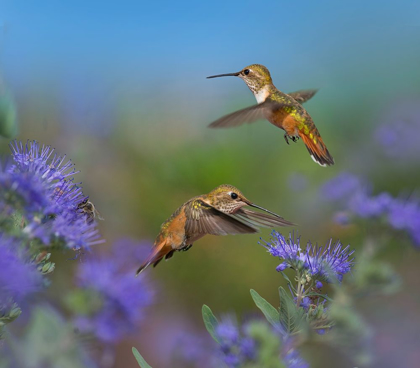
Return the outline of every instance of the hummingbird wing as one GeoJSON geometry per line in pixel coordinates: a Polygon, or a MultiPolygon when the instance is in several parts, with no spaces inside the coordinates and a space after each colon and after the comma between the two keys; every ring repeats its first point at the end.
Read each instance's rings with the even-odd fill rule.
{"type": "Polygon", "coordinates": [[[312,89],[314,90],[302,90],[290,93],[289,92],[289,96],[290,96],[299,103],[301,104],[306,102],[310,99],[316,94],[318,90],[316,89],[312,89]]]}
{"type": "Polygon", "coordinates": [[[286,105],[281,103],[267,100],[265,102],[245,108],[224,116],[217,120],[213,122],[208,126],[211,128],[218,128],[235,127],[241,125],[245,123],[250,123],[254,122],[258,120],[266,119],[266,116],[271,112],[281,108],[286,105]]]}
{"type": "Polygon", "coordinates": [[[258,212],[242,208],[235,212],[232,216],[239,219],[241,221],[255,227],[265,227],[269,228],[283,226],[296,226],[296,224],[290,222],[279,216],[275,216],[267,213],[258,212]]]}
{"type": "Polygon", "coordinates": [[[185,226],[185,230],[187,234],[204,234],[221,235],[255,233],[259,230],[250,223],[245,223],[234,217],[218,210],[206,203],[200,199],[195,199],[185,208],[187,220],[185,226]]]}

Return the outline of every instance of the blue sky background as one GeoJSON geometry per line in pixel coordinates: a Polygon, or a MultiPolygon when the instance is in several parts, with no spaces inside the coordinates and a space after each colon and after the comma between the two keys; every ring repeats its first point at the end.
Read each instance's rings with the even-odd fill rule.
{"type": "Polygon", "coordinates": [[[170,82],[194,75],[200,78],[210,73],[236,70],[255,62],[270,65],[274,75],[287,79],[291,72],[295,79],[298,73],[327,75],[332,74],[343,79],[368,70],[375,64],[379,67],[403,66],[413,56],[420,55],[420,3],[416,1],[359,1],[345,2],[319,1],[279,2],[222,1],[202,2],[191,1],[168,2],[121,1],[117,2],[81,1],[3,1],[1,3],[0,21],[2,25],[1,40],[1,65],[4,74],[14,80],[30,79],[42,76],[71,78],[90,75],[99,79],[118,80],[134,77],[136,81],[166,80],[170,82]]]}
{"type": "Polygon", "coordinates": [[[25,93],[27,99],[36,99],[33,105],[42,114],[40,98],[54,103],[62,113],[61,123],[81,122],[82,126],[99,126],[105,134],[115,122],[115,106],[133,110],[132,115],[138,115],[140,111],[149,115],[165,109],[172,113],[192,110],[189,105],[199,102],[194,116],[186,117],[185,122],[196,121],[201,125],[209,119],[208,114],[219,102],[226,105],[239,100],[247,104],[254,103],[254,99],[243,84],[229,79],[209,81],[204,78],[213,74],[236,71],[252,63],[262,63],[270,69],[276,86],[285,92],[304,88],[321,88],[325,104],[340,95],[334,106],[369,106],[375,110],[376,105],[420,90],[420,3],[416,1],[362,1],[342,2],[328,1],[272,2],[228,1],[198,2],[194,1],[166,2],[121,1],[117,2],[9,1],[1,0],[0,5],[0,75],[18,99],[25,93]]]}

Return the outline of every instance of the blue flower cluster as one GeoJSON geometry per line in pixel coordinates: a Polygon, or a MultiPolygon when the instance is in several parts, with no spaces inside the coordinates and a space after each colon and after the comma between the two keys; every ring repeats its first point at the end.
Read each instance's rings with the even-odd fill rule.
{"type": "Polygon", "coordinates": [[[241,332],[238,326],[233,320],[229,318],[219,323],[216,330],[216,334],[221,342],[220,346],[223,356],[223,360],[229,368],[238,367],[243,365],[247,362],[251,362],[255,360],[256,356],[256,350],[257,348],[255,340],[248,335],[246,326],[243,327],[241,332]]]}
{"type": "Polygon", "coordinates": [[[77,285],[87,293],[86,305],[96,306],[82,314],[77,314],[85,308],[78,308],[75,312],[77,316],[75,320],[76,325],[81,333],[92,333],[100,340],[106,343],[115,343],[138,329],[138,323],[144,318],[144,309],[153,302],[153,292],[147,283],[143,274],[138,277],[134,277],[136,266],[147,254],[150,248],[150,244],[146,245],[129,240],[122,240],[114,243],[111,256],[94,257],[85,259],[79,266],[77,274],[77,285]]]}
{"type": "Polygon", "coordinates": [[[72,163],[63,156],[58,156],[50,146],[40,146],[36,141],[28,142],[24,145],[17,140],[9,144],[12,152],[11,158],[0,166],[0,316],[0,329],[21,314],[17,303],[21,303],[26,297],[42,288],[46,282],[41,276],[53,272],[55,265],[49,261],[50,254],[44,249],[55,247],[68,248],[76,250],[86,249],[92,245],[102,242],[95,223],[83,209],[88,199],[83,195],[81,187],[74,183],[73,177],[76,172],[72,163]]]}
{"type": "Polygon", "coordinates": [[[396,198],[386,192],[381,193],[373,196],[370,184],[361,182],[363,181],[356,176],[348,173],[342,173],[325,184],[321,189],[324,198],[331,201],[339,201],[343,209],[335,215],[335,221],[341,224],[346,224],[350,222],[352,217],[364,219],[382,219],[388,225],[394,229],[403,231],[408,234],[415,246],[420,247],[420,200],[415,198],[408,199],[396,198]]]}
{"type": "Polygon", "coordinates": [[[27,251],[21,248],[18,240],[0,234],[0,313],[10,309],[14,302],[22,302],[28,296],[34,292],[38,291],[42,286],[41,274],[39,273],[35,264],[31,262],[31,258],[27,251]]]}
{"type": "MultiPolygon", "coordinates": [[[[350,258],[355,251],[350,251],[349,246],[343,247],[339,241],[333,244],[331,239],[325,246],[312,245],[309,241],[304,250],[301,249],[300,242],[300,237],[295,238],[291,233],[287,239],[279,232],[273,230],[271,241],[261,243],[268,251],[271,255],[284,260],[276,269],[280,272],[289,267],[304,272],[317,280],[323,280],[330,282],[334,279],[342,280],[344,274],[348,273],[353,265],[354,258],[350,258]]],[[[318,287],[323,285],[318,281],[318,287]]]]}
{"type": "Polygon", "coordinates": [[[418,100],[407,100],[394,106],[391,111],[387,111],[382,123],[375,131],[375,140],[382,149],[383,154],[388,158],[394,159],[407,164],[410,160],[414,163],[418,163],[420,152],[420,146],[418,143],[418,138],[420,134],[420,112],[418,100]]]}
{"type": "Polygon", "coordinates": [[[21,142],[15,141],[10,145],[12,152],[12,162],[4,168],[0,174],[0,215],[5,216],[18,212],[22,217],[22,232],[27,238],[39,240],[45,245],[62,245],[76,250],[89,248],[93,244],[102,243],[95,222],[89,221],[86,213],[81,210],[81,205],[88,199],[83,195],[81,186],[74,183],[73,176],[77,173],[74,168],[74,164],[70,161],[66,161],[66,157],[57,155],[50,146],[41,146],[36,142],[27,142],[25,146],[21,142]]]}
{"type": "Polygon", "coordinates": [[[293,341],[294,340],[289,337],[284,341],[284,346],[282,350],[282,354],[283,360],[287,368],[309,368],[309,364],[301,357],[297,349],[293,347],[293,341]]]}

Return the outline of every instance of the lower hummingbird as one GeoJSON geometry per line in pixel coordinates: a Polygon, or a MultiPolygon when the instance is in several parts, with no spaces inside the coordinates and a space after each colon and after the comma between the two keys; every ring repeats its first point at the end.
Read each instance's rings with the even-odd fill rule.
{"type": "Polygon", "coordinates": [[[223,235],[257,233],[259,227],[293,226],[294,224],[284,219],[278,215],[249,201],[238,189],[233,186],[224,184],[219,186],[207,194],[197,196],[189,200],[179,207],[161,226],[160,232],[156,238],[151,253],[137,271],[137,275],[150,265],[156,266],[163,258],[168,259],[172,257],[175,251],[185,251],[191,248],[194,242],[208,234],[215,235],[223,235]],[[258,212],[244,208],[246,206],[254,207],[267,213],[258,212]]]}
{"type": "Polygon", "coordinates": [[[265,66],[257,64],[253,64],[235,73],[222,74],[206,77],[211,78],[230,76],[236,76],[242,79],[253,93],[256,99],[258,104],[229,114],[215,121],[208,126],[212,128],[220,128],[233,127],[263,119],[267,120],[274,125],[284,130],[286,143],[289,144],[289,138],[295,143],[301,137],[313,160],[322,166],[334,165],[334,160],[323,141],[318,130],[309,114],[301,104],[313,97],[317,90],[304,90],[286,94],[277,89],[274,85],[269,71],[265,66]]]}

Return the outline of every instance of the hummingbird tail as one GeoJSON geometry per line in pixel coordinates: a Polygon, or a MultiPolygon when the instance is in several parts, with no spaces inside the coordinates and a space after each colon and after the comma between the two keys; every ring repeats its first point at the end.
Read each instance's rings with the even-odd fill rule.
{"type": "Polygon", "coordinates": [[[307,135],[300,131],[299,134],[312,158],[315,162],[324,167],[334,165],[334,160],[320,136],[316,136],[311,133],[307,135]]]}
{"type": "Polygon", "coordinates": [[[142,272],[149,266],[153,264],[154,268],[166,255],[166,259],[171,257],[173,253],[173,249],[171,248],[165,247],[165,243],[161,243],[159,244],[154,246],[151,253],[139,268],[136,273],[136,277],[137,276],[142,272]]]}

